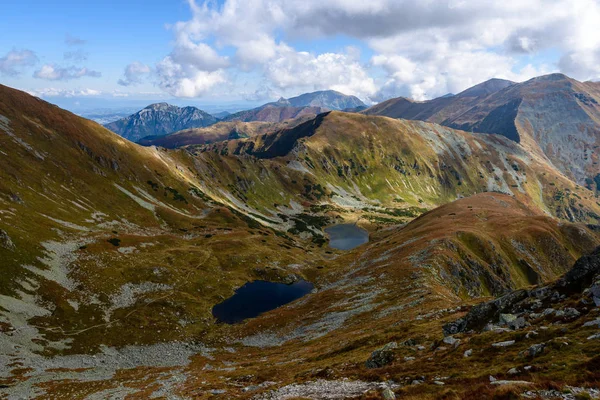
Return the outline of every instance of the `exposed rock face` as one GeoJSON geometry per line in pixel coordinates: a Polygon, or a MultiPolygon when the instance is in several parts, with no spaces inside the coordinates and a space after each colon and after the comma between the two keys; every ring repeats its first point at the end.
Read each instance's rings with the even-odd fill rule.
{"type": "MultiPolygon", "coordinates": [[[[497,299],[474,306],[466,316],[443,326],[443,330],[445,337],[458,333],[480,329],[491,321],[498,319],[508,325],[517,323],[520,317],[511,314],[518,314],[524,312],[530,312],[536,309],[541,309],[544,303],[549,304],[560,300],[570,293],[582,292],[594,282],[600,274],[600,246],[589,255],[584,256],[577,260],[572,269],[567,272],[564,277],[554,283],[529,290],[517,290],[497,299]]],[[[578,318],[580,314],[577,310],[570,308],[558,311],[547,307],[542,314],[531,314],[543,317],[552,315],[567,320],[578,318]]],[[[590,296],[596,301],[597,297],[594,293],[599,291],[594,284],[589,290],[590,296]]],[[[513,329],[526,325],[523,319],[523,323],[516,324],[513,329]]]]}
{"type": "Polygon", "coordinates": [[[114,122],[105,125],[105,127],[127,139],[136,142],[145,137],[150,136],[162,136],[185,129],[205,127],[216,123],[217,119],[209,114],[195,107],[184,107],[182,108],[164,103],[153,104],[130,116],[114,122]]]}
{"type": "Polygon", "coordinates": [[[2,247],[9,250],[13,250],[15,246],[14,245],[9,235],[4,230],[0,229],[0,247],[2,247]]]}

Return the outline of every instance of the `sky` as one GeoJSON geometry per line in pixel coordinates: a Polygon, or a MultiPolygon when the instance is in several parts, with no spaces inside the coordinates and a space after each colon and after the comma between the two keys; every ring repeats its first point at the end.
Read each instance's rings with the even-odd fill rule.
{"type": "Polygon", "coordinates": [[[579,80],[600,80],[600,0],[370,0],[366,1],[348,0],[140,0],[88,2],[77,0],[21,0],[4,2],[0,27],[0,83],[17,88],[69,108],[86,107],[113,107],[162,101],[173,103],[239,107],[246,104],[258,104],[311,91],[331,89],[359,97],[368,104],[399,96],[423,100],[461,91],[493,77],[521,81],[546,73],[561,72],[579,80]]]}

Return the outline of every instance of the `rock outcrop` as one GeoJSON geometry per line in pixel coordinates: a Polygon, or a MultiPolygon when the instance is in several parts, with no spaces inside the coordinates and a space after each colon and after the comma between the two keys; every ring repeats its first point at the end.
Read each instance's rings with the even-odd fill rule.
{"type": "Polygon", "coordinates": [[[600,290],[600,285],[594,283],[600,276],[600,246],[590,254],[579,258],[571,269],[559,280],[551,284],[534,288],[514,291],[497,299],[479,304],[473,307],[466,316],[443,326],[444,336],[452,335],[473,330],[480,330],[486,325],[499,320],[515,330],[525,325],[523,315],[527,313],[534,317],[544,317],[552,315],[557,318],[571,320],[578,317],[579,313],[576,309],[568,308],[557,311],[547,306],[566,298],[569,294],[586,291],[597,306],[599,302],[597,294],[600,290]],[[546,308],[542,313],[535,312],[546,308]]]}

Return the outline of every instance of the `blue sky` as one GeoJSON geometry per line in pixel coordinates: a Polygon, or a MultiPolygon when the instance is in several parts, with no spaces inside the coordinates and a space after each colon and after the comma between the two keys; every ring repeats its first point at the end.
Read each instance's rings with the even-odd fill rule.
{"type": "Polygon", "coordinates": [[[420,2],[397,0],[373,0],[365,3],[352,0],[301,0],[141,1],[137,0],[90,2],[56,0],[51,2],[26,0],[3,3],[0,30],[0,83],[24,90],[69,108],[132,105],[161,100],[181,104],[198,104],[237,108],[315,90],[332,89],[357,96],[369,103],[397,96],[405,96],[420,100],[463,90],[486,79],[497,77],[520,81],[542,74],[559,71],[581,80],[600,79],[600,7],[599,0],[530,0],[497,2],[489,0],[431,0],[420,2]]]}

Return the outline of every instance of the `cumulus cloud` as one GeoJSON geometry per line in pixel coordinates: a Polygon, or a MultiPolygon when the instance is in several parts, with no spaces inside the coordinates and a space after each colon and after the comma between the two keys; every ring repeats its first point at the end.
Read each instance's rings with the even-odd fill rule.
{"type": "Polygon", "coordinates": [[[0,58],[0,74],[3,75],[15,76],[21,73],[22,69],[35,65],[38,61],[36,54],[30,50],[24,49],[20,50],[14,49],[7,53],[7,54],[0,58]]]}
{"type": "Polygon", "coordinates": [[[217,85],[221,84],[226,82],[225,74],[223,70],[208,71],[201,70],[191,64],[181,64],[176,62],[169,55],[157,65],[157,73],[159,77],[159,86],[166,92],[176,97],[182,97],[191,98],[201,96],[217,85]]]}
{"type": "Polygon", "coordinates": [[[261,74],[258,80],[277,90],[298,91],[310,89],[333,89],[358,96],[366,100],[402,95],[423,99],[463,90],[484,80],[496,77],[515,80],[527,79],[535,74],[560,71],[581,80],[600,79],[600,36],[597,32],[600,21],[600,3],[596,0],[452,0],[374,0],[366,1],[344,0],[226,0],[222,2],[188,0],[193,18],[169,26],[174,35],[173,49],[157,66],[159,85],[170,93],[204,94],[216,85],[227,81],[231,70],[261,74]],[[341,37],[355,41],[369,48],[373,55],[369,62],[362,61],[346,50],[334,49],[313,53],[297,50],[292,44],[313,40],[336,39],[341,37]],[[547,53],[559,54],[549,61],[547,53]]]}
{"type": "Polygon", "coordinates": [[[330,89],[351,95],[355,95],[362,98],[367,98],[376,92],[376,86],[374,81],[360,63],[358,59],[358,54],[352,51],[343,54],[339,53],[326,53],[315,55],[305,52],[297,52],[289,47],[279,50],[275,58],[270,61],[265,67],[266,76],[272,84],[281,89],[294,88],[309,90],[330,89]]]}
{"type": "Polygon", "coordinates": [[[124,78],[118,80],[118,84],[122,86],[127,86],[136,85],[142,83],[142,80],[151,73],[151,68],[146,65],[136,61],[128,65],[125,69],[124,74],[124,78]]]}
{"type": "Polygon", "coordinates": [[[77,67],[61,67],[51,64],[45,64],[38,70],[34,72],[34,77],[40,79],[56,81],[66,81],[86,77],[101,77],[101,73],[84,67],[79,68],[77,67]]]}

